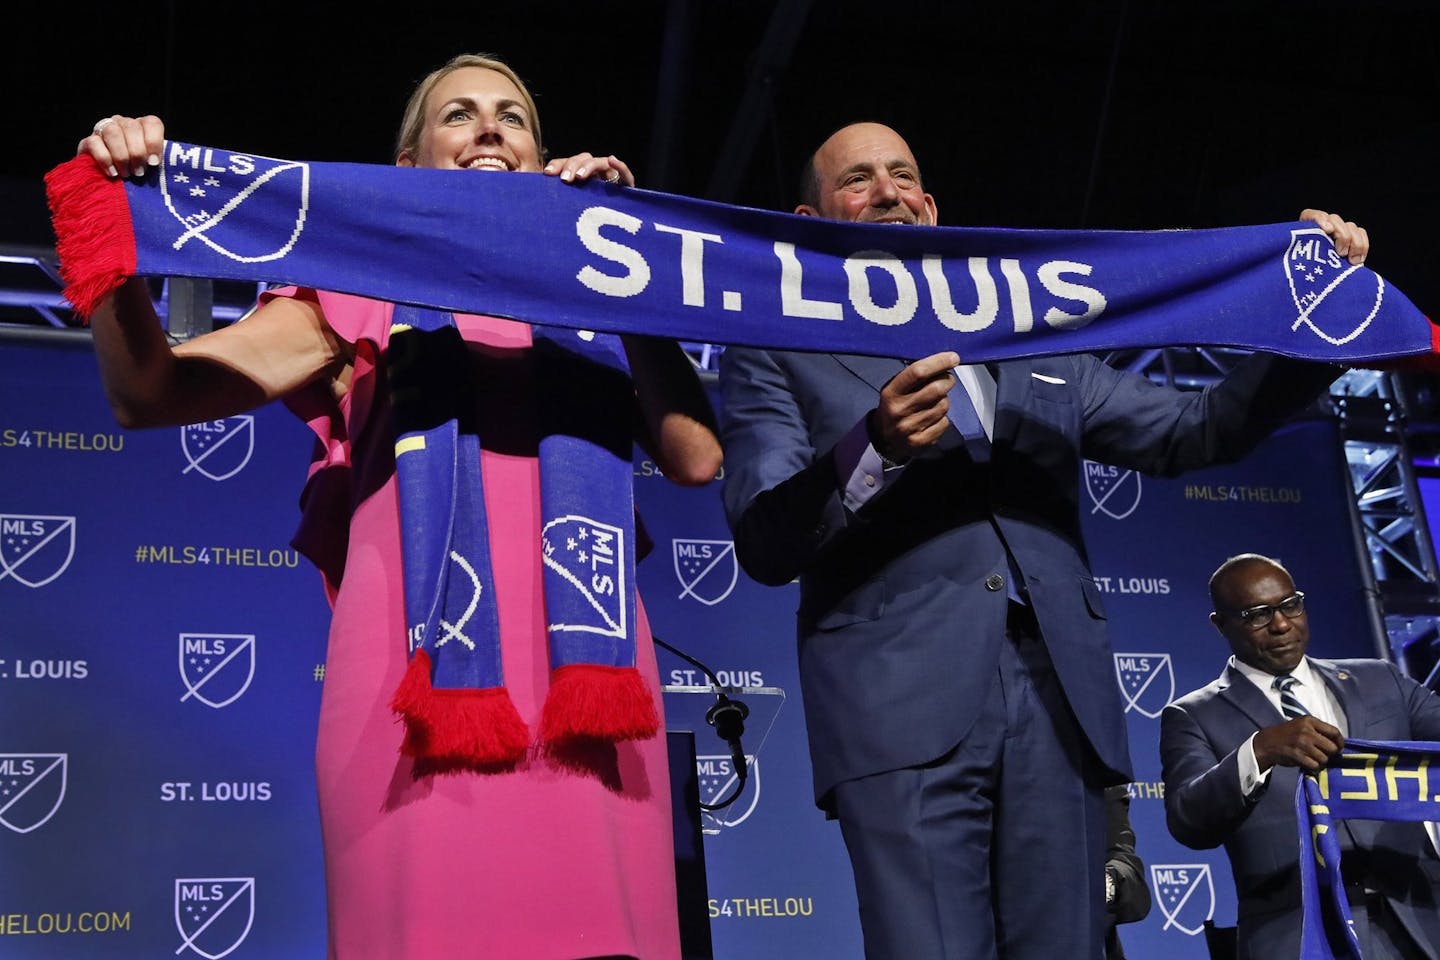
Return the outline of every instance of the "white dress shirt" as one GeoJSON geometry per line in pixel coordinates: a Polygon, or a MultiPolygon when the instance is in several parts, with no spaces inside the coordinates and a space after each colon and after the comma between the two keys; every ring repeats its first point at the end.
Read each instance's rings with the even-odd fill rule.
{"type": "MultiPolygon", "coordinates": [[[[1290,688],[1292,694],[1314,717],[1340,729],[1342,736],[1346,735],[1349,726],[1338,701],[1321,676],[1313,670],[1308,657],[1303,659],[1290,674],[1298,682],[1290,688]]],[[[1252,735],[1241,747],[1238,757],[1240,784],[1243,795],[1249,796],[1268,780],[1270,770],[1260,772],[1254,751],[1252,735]]],[[[1275,708],[1278,722],[1284,722],[1285,718],[1281,706],[1280,692],[1274,688],[1274,675],[1244,663],[1232,656],[1229,663],[1248,680],[1253,683],[1275,708]]]]}

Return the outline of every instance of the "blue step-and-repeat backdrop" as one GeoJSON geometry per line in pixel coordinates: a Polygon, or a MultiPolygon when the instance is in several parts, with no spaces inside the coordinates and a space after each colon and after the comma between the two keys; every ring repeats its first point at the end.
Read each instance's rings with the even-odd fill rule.
{"type": "MultiPolygon", "coordinates": [[[[313,748],[328,614],[318,576],[289,545],[311,436],[283,407],[173,430],[122,431],[110,417],[88,345],[0,341],[0,956],[12,958],[218,957],[311,960],[325,953],[323,880],[313,778],[313,748]]],[[[1223,851],[1188,851],[1166,833],[1157,747],[1159,712],[1166,702],[1217,677],[1229,651],[1208,623],[1205,584],[1216,564],[1232,553],[1254,549],[1280,556],[1307,594],[1314,652],[1322,656],[1374,656],[1348,514],[1346,468],[1334,423],[1319,419],[1289,426],[1241,464],[1165,481],[1086,463],[1087,535],[1113,627],[1115,683],[1127,706],[1136,772],[1131,813],[1157,907],[1146,920],[1121,929],[1130,956],[1204,960],[1203,920],[1234,924],[1234,895],[1223,851]]],[[[739,572],[714,485],[688,490],[666,482],[648,460],[636,459],[637,496],[657,548],[640,567],[641,588],[657,636],[705,663],[731,686],[754,688],[745,744],[752,771],[736,803],[703,816],[710,921],[716,958],[860,960],[862,953],[849,867],[838,830],[813,807],[793,640],[795,587],[759,587],[739,572]]],[[[701,725],[695,742],[702,802],[729,794],[735,777],[726,747],[701,725]]],[[[661,649],[662,682],[677,688],[706,684],[696,666],[661,649]]],[[[666,699],[673,726],[690,726],[713,698],[672,692],[666,699]]]]}

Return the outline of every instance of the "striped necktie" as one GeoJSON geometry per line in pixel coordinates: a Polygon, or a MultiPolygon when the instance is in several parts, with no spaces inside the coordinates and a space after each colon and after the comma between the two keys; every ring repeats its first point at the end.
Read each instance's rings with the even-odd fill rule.
{"type": "MultiPolygon", "coordinates": [[[[1301,682],[1289,675],[1275,677],[1272,685],[1280,694],[1282,712],[1287,720],[1309,715],[1311,714],[1300,701],[1292,689],[1301,682]]],[[[1336,824],[1349,838],[1349,842],[1353,845],[1358,845],[1351,830],[1350,824],[1342,820],[1336,824]]]]}
{"type": "Polygon", "coordinates": [[[1309,715],[1309,712],[1300,701],[1292,688],[1300,682],[1291,675],[1276,676],[1272,685],[1280,694],[1282,712],[1287,719],[1291,719],[1309,715]]]}

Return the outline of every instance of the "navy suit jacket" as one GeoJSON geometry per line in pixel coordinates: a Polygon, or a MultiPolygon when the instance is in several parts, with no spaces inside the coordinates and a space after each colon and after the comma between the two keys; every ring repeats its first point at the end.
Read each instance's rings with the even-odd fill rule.
{"type": "MultiPolygon", "coordinates": [[[[1285,721],[1260,689],[1229,665],[1218,680],[1169,704],[1162,714],[1161,740],[1167,819],[1171,833],[1186,846],[1204,850],[1225,844],[1237,892],[1240,958],[1298,957],[1300,945],[1300,900],[1294,795],[1298,772],[1295,767],[1272,767],[1268,783],[1249,799],[1240,794],[1237,751],[1259,729],[1285,721]]],[[[1432,959],[1440,955],[1439,861],[1421,823],[1350,820],[1341,834],[1341,868],[1348,881],[1360,881],[1386,895],[1402,922],[1432,959]]],[[[1381,741],[1440,740],[1440,699],[1384,660],[1322,660],[1310,658],[1345,713],[1348,737],[1381,741]]]]}
{"type": "Polygon", "coordinates": [[[1165,388],[1082,355],[1011,361],[999,365],[993,444],[988,463],[971,460],[956,429],[905,467],[896,481],[854,514],[844,507],[831,449],[877,402],[879,390],[905,365],[898,359],[731,348],[720,359],[722,439],[726,458],[723,497],[740,564],[755,580],[776,586],[800,578],[799,665],[818,804],[828,809],[828,792],[841,781],[930,762],[960,742],[975,719],[995,676],[1007,615],[1007,594],[986,578],[1008,574],[1005,546],[1017,561],[1057,673],[1084,734],[1115,783],[1130,779],[1128,750],[1102,602],[1080,539],[1081,457],[1162,475],[1241,457],[1282,421],[1314,399],[1340,371],[1334,367],[1259,355],[1248,356],[1219,385],[1188,392],[1165,388]]]}

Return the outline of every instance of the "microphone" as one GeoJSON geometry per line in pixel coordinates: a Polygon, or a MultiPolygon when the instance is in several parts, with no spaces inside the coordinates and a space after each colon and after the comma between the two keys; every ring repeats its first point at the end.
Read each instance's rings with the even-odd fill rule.
{"type": "Polygon", "coordinates": [[[711,811],[721,809],[734,803],[743,791],[748,780],[748,768],[741,739],[744,731],[744,720],[748,717],[749,709],[745,703],[728,697],[714,672],[703,663],[652,634],[652,642],[697,667],[708,677],[717,697],[716,703],[709,708],[705,715],[706,722],[715,729],[718,736],[728,745],[737,783],[730,796],[713,804],[699,803],[702,809],[711,811]]]}
{"type": "Polygon", "coordinates": [[[744,720],[748,717],[749,709],[745,703],[730,698],[720,691],[716,703],[710,707],[705,716],[706,722],[715,729],[719,737],[729,746],[732,762],[739,778],[743,781],[747,775],[746,763],[741,738],[744,732],[744,720]]]}

